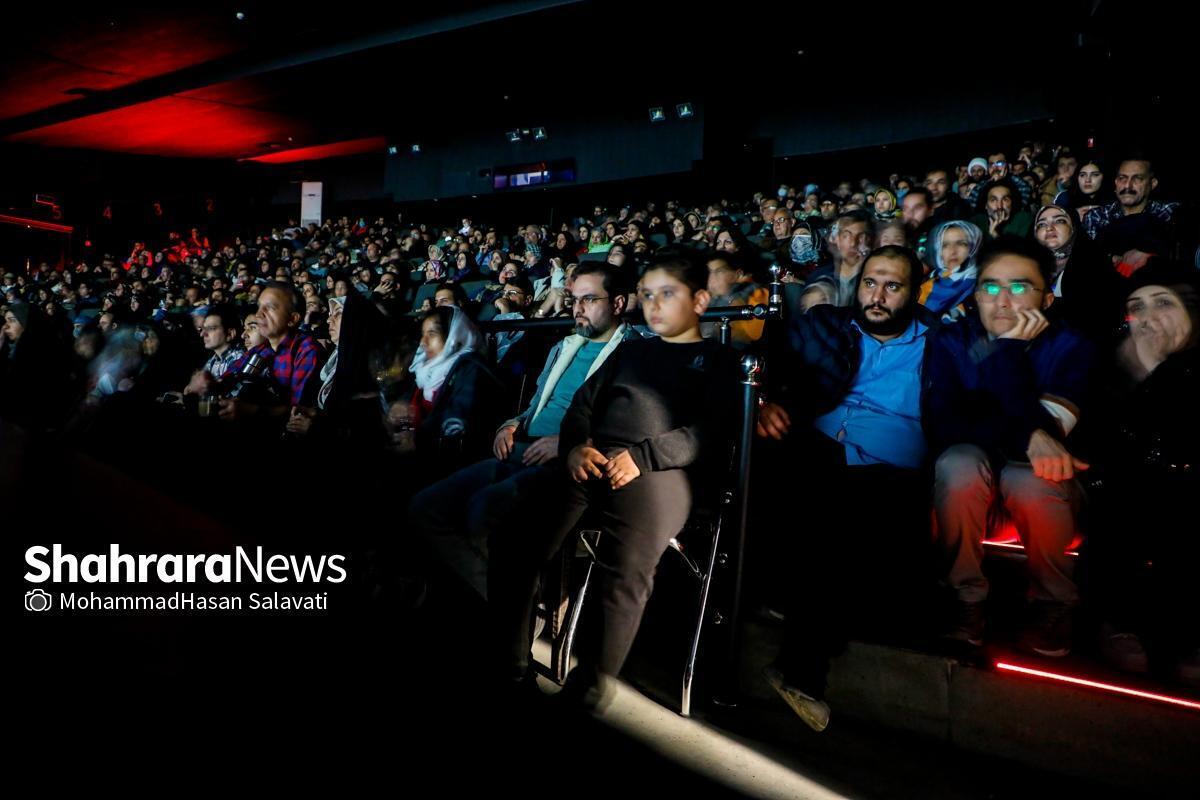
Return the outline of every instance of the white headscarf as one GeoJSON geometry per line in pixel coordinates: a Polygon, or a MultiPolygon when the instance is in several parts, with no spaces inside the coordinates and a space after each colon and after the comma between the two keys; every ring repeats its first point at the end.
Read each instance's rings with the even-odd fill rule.
{"type": "MultiPolygon", "coordinates": [[[[320,377],[322,384],[318,393],[317,404],[319,409],[324,409],[329,395],[332,389],[337,366],[338,348],[335,342],[333,351],[320,372],[320,377]]],[[[335,308],[344,309],[346,297],[331,297],[328,302],[329,312],[331,316],[335,308]]]]}
{"type": "Polygon", "coordinates": [[[982,244],[983,236],[982,229],[970,222],[959,220],[952,220],[935,226],[931,231],[929,237],[930,246],[929,255],[933,263],[934,273],[939,277],[944,277],[957,281],[967,278],[974,278],[976,271],[975,259],[982,244]],[[946,275],[946,265],[942,257],[942,241],[946,232],[953,228],[960,228],[967,238],[968,254],[965,260],[952,275],[946,275]]]}
{"type": "Polygon", "coordinates": [[[484,341],[482,335],[466,315],[457,307],[451,306],[452,319],[443,350],[434,359],[427,359],[423,348],[418,348],[410,368],[426,401],[432,402],[435,394],[441,387],[457,361],[464,353],[482,350],[484,341]]]}

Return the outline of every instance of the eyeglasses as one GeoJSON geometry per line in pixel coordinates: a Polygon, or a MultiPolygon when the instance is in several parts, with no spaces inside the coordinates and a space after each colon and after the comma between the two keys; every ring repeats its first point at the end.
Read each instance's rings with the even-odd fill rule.
{"type": "Polygon", "coordinates": [[[1007,286],[997,283],[988,282],[980,285],[979,290],[984,294],[991,298],[998,297],[1006,289],[1012,297],[1021,296],[1029,292],[1043,292],[1046,290],[1034,287],[1026,283],[1016,282],[1007,286]]]}
{"type": "Polygon", "coordinates": [[[584,307],[592,306],[599,303],[604,300],[610,299],[610,296],[601,296],[587,295],[579,297],[575,297],[570,295],[566,295],[563,300],[564,304],[567,308],[571,308],[577,305],[584,307]]]}
{"type": "Polygon", "coordinates": [[[989,164],[989,169],[994,167],[998,167],[1002,168],[1007,166],[1007,163],[1003,161],[996,161],[998,162],[993,162],[989,164]]]}
{"type": "Polygon", "coordinates": [[[524,292],[518,289],[513,289],[509,290],[505,290],[502,294],[502,297],[506,298],[517,299],[521,299],[525,296],[524,292]]]}

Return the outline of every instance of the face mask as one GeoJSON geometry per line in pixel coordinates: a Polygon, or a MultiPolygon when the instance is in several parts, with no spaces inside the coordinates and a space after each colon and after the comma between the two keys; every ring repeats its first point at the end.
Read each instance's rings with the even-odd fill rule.
{"type": "Polygon", "coordinates": [[[898,204],[903,201],[904,197],[908,193],[909,189],[898,189],[896,195],[897,193],[897,202],[898,204]]]}
{"type": "Polygon", "coordinates": [[[778,190],[777,195],[781,200],[787,197],[787,190],[782,188],[778,190]]]}
{"type": "Polygon", "coordinates": [[[813,240],[811,236],[804,234],[797,234],[792,237],[789,249],[792,260],[798,263],[810,263],[818,260],[817,254],[813,244],[813,240]]]}

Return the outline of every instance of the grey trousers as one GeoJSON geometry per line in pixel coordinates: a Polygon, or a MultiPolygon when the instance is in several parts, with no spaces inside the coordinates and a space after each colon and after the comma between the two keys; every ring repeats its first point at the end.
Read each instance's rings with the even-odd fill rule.
{"type": "Polygon", "coordinates": [[[934,484],[937,544],[944,558],[946,581],[963,602],[982,602],[988,594],[988,582],[982,571],[983,545],[992,504],[999,502],[1015,525],[1026,549],[1030,599],[1072,605],[1078,603],[1078,592],[1073,577],[1073,560],[1064,553],[1076,533],[1076,522],[1083,499],[1082,489],[1076,480],[1054,482],[1036,476],[1029,464],[1005,463],[997,474],[984,450],[973,445],[961,444],[948,448],[936,461],[934,484]]]}
{"type": "Polygon", "coordinates": [[[531,526],[520,536],[493,537],[490,544],[488,591],[493,637],[493,656],[504,660],[498,665],[505,674],[519,674],[530,661],[530,624],[540,571],[582,522],[601,530],[600,561],[612,569],[599,568],[593,606],[601,607],[601,624],[582,629],[578,649],[580,667],[590,681],[597,674],[618,676],[633,643],[654,584],[656,568],[670,541],[684,527],[692,508],[692,490],[687,474],[679,469],[647,473],[617,491],[611,490],[606,481],[593,479],[581,484],[573,483],[563,470],[558,470],[560,484],[549,495],[563,498],[559,517],[553,524],[531,526]]]}

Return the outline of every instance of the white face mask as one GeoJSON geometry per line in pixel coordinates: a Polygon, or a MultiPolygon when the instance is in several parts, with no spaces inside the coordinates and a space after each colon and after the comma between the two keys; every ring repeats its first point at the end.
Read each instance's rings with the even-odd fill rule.
{"type": "Polygon", "coordinates": [[[793,235],[790,243],[789,250],[792,259],[797,263],[811,263],[818,260],[818,255],[813,244],[813,238],[806,233],[798,233],[793,235]]]}

